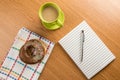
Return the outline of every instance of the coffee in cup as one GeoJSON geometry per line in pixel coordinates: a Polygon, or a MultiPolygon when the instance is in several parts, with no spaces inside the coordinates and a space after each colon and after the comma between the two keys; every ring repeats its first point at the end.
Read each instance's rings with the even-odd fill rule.
{"type": "Polygon", "coordinates": [[[58,16],[58,12],[54,7],[50,6],[49,6],[45,8],[42,13],[43,19],[49,22],[51,22],[55,20],[56,20],[56,19],[58,16]]]}
{"type": "Polygon", "coordinates": [[[39,12],[39,16],[44,27],[50,30],[54,30],[59,28],[63,26],[64,20],[64,15],[62,11],[57,4],[50,2],[48,2],[44,4],[40,7],[39,12]]]}

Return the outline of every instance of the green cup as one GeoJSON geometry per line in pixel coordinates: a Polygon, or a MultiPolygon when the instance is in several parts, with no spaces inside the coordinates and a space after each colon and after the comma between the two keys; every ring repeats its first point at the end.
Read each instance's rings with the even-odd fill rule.
{"type": "Polygon", "coordinates": [[[48,2],[44,4],[40,7],[39,12],[39,16],[41,20],[43,25],[46,29],[53,30],[57,29],[63,26],[64,22],[64,14],[57,4],[50,2],[48,2]],[[50,16],[51,20],[49,18],[50,16]],[[50,11],[53,10],[55,11],[50,11]],[[56,14],[55,12],[56,10],[56,14]]]}

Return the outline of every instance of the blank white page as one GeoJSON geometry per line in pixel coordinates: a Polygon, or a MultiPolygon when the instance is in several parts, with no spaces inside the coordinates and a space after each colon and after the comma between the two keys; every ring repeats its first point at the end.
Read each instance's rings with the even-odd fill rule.
{"type": "Polygon", "coordinates": [[[78,67],[84,74],[87,78],[88,79],[92,78],[95,74],[96,74],[106,66],[112,61],[116,58],[115,57],[112,53],[101,40],[91,28],[84,20],[83,22],[76,27],[66,35],[60,40],[59,41],[60,44],[66,52],[68,54],[78,67]],[[83,60],[81,63],[81,54],[80,39],[81,41],[80,37],[80,33],[82,29],[83,31],[84,29],[85,39],[84,43],[83,48],[84,46],[83,51],[83,60]]]}

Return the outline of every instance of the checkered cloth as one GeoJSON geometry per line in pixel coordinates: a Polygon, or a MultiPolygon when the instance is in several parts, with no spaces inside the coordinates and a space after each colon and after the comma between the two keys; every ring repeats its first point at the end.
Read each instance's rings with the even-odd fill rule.
{"type": "Polygon", "coordinates": [[[16,37],[14,42],[9,51],[7,55],[3,61],[0,66],[0,80],[37,80],[43,69],[49,57],[54,46],[54,43],[43,37],[42,37],[35,33],[28,30],[29,29],[23,28],[21,29],[20,29],[16,37]],[[48,45],[47,48],[47,53],[49,54],[46,54],[41,63],[33,64],[32,65],[26,64],[20,60],[19,55],[19,51],[23,44],[28,40],[30,40],[31,39],[39,39],[46,43],[48,45]]]}

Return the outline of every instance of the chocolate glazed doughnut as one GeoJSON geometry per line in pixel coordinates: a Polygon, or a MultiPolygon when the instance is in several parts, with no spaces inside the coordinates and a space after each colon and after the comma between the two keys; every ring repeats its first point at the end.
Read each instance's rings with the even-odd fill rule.
{"type": "Polygon", "coordinates": [[[34,64],[38,62],[42,62],[41,61],[44,57],[44,56],[46,53],[46,47],[45,43],[40,40],[34,39],[32,39],[28,41],[21,47],[19,55],[21,60],[26,63],[29,64],[34,64]]]}

